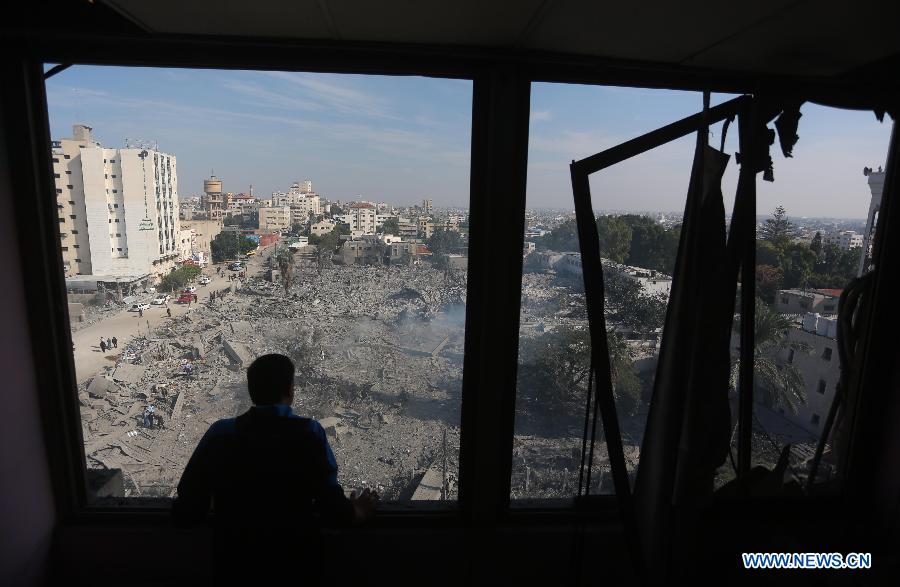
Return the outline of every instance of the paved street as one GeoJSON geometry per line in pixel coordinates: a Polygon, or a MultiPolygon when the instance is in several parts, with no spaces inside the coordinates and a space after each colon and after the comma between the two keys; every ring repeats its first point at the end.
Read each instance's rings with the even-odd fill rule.
{"type": "MultiPolygon", "coordinates": [[[[193,310],[197,304],[178,304],[173,301],[178,298],[175,293],[167,306],[172,310],[172,319],[167,317],[166,306],[153,306],[140,317],[138,312],[131,312],[126,309],[111,317],[73,333],[74,353],[77,381],[81,383],[88,380],[104,365],[110,365],[114,363],[130,339],[136,335],[145,335],[160,325],[193,310]],[[102,353],[99,344],[101,336],[105,339],[115,337],[118,341],[118,348],[102,353]]],[[[207,266],[202,273],[212,278],[212,282],[205,286],[197,285],[198,304],[208,303],[210,292],[228,287],[231,283],[227,278],[233,272],[227,271],[227,264],[207,266]],[[223,267],[223,277],[216,276],[217,267],[223,267]]],[[[254,275],[263,267],[265,260],[274,250],[273,246],[258,249],[258,254],[252,257],[247,268],[247,275],[254,275]]],[[[147,301],[151,300],[156,294],[145,295],[147,301]]]]}

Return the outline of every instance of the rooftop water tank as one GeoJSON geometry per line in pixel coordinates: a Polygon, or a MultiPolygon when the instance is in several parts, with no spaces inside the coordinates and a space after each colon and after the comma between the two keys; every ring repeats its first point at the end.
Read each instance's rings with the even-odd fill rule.
{"type": "Polygon", "coordinates": [[[818,313],[806,313],[803,318],[802,327],[804,331],[815,333],[817,330],[817,324],[819,317],[820,317],[818,313]]]}

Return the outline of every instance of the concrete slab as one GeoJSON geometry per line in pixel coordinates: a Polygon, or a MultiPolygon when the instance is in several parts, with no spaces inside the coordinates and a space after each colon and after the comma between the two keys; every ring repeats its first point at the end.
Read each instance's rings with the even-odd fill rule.
{"type": "Polygon", "coordinates": [[[411,499],[414,501],[419,500],[424,500],[433,501],[441,499],[442,473],[436,467],[432,467],[426,472],[415,491],[411,499]]]}
{"type": "Polygon", "coordinates": [[[139,365],[135,365],[127,363],[119,363],[113,373],[112,377],[115,381],[130,384],[139,384],[147,370],[147,367],[139,365]]]}
{"type": "Polygon", "coordinates": [[[243,367],[249,366],[253,359],[252,355],[246,345],[240,342],[225,340],[222,344],[227,355],[233,364],[243,367]]]}
{"type": "Polygon", "coordinates": [[[103,375],[97,375],[92,381],[87,390],[88,395],[95,398],[103,398],[112,393],[118,393],[119,388],[113,380],[103,375]]]}

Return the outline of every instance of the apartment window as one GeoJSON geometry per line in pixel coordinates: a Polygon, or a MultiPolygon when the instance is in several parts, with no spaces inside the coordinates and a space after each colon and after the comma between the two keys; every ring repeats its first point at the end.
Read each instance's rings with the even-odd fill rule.
{"type": "Polygon", "coordinates": [[[824,395],[826,390],[826,383],[824,380],[820,379],[818,382],[817,388],[817,392],[820,394],[824,395]]]}
{"type": "Polygon", "coordinates": [[[828,347],[825,347],[823,353],[823,359],[826,361],[831,361],[832,357],[832,348],[828,347]]]}
{"type": "Polygon", "coordinates": [[[59,173],[55,173],[54,176],[55,178],[59,178],[61,177],[59,173]]]}
{"type": "Polygon", "coordinates": [[[70,159],[71,157],[70,155],[66,154],[64,155],[64,159],[70,159]]]}
{"type": "Polygon", "coordinates": [[[73,220],[76,219],[76,215],[71,215],[69,216],[71,220],[72,218],[73,220]]]}
{"type": "Polygon", "coordinates": [[[56,188],[56,192],[57,194],[61,194],[63,191],[62,189],[58,188],[56,188]]]}
{"type": "Polygon", "coordinates": [[[117,189],[113,189],[112,192],[113,193],[118,193],[118,190],[117,189]]]}
{"type": "Polygon", "coordinates": [[[67,246],[63,246],[62,245],[61,250],[64,252],[68,251],[68,247],[67,246]]]}
{"type": "Polygon", "coordinates": [[[110,162],[111,164],[115,164],[117,162],[113,159],[111,159],[110,162]]]}
{"type": "Polygon", "coordinates": [[[79,258],[77,258],[76,257],[75,262],[80,263],[83,261],[79,258]]]}
{"type": "Polygon", "coordinates": [[[75,201],[71,201],[71,200],[67,202],[71,205],[75,205],[75,201]]]}
{"type": "Polygon", "coordinates": [[[63,223],[65,222],[65,218],[58,218],[59,223],[63,223]]]}
{"type": "Polygon", "coordinates": [[[818,426],[820,422],[820,415],[815,413],[813,413],[810,420],[813,425],[818,426]]]}
{"type": "Polygon", "coordinates": [[[80,248],[80,245],[76,244],[72,246],[77,249],[78,248],[80,248]]]}
{"type": "Polygon", "coordinates": [[[59,163],[59,159],[57,158],[53,158],[52,161],[54,163],[59,163]]]}
{"type": "Polygon", "coordinates": [[[66,170],[66,172],[64,172],[68,175],[71,175],[71,170],[66,170]]]}
{"type": "Polygon", "coordinates": [[[66,186],[67,188],[71,190],[72,188],[73,190],[73,185],[70,184],[66,186]]]}
{"type": "Polygon", "coordinates": [[[73,234],[78,234],[78,230],[74,229],[70,232],[73,234]]]}
{"type": "MultiPolygon", "coordinates": [[[[271,349],[291,356],[306,383],[297,389],[296,412],[317,418],[325,426],[339,465],[339,479],[347,488],[375,487],[385,501],[456,500],[458,471],[467,280],[465,264],[450,260],[449,255],[467,253],[467,233],[455,231],[434,256],[389,257],[391,273],[368,271],[364,265],[387,263],[372,243],[359,248],[357,259],[341,265],[343,252],[336,241],[321,264],[321,307],[329,306],[330,325],[323,327],[310,301],[301,301],[307,281],[320,272],[319,259],[296,257],[295,281],[286,296],[281,288],[278,306],[286,311],[282,319],[291,332],[290,337],[264,330],[266,304],[232,317],[238,333],[228,341],[245,345],[251,357],[271,349]],[[367,292],[363,312],[342,290],[348,281],[367,292]]],[[[349,89],[380,95],[385,108],[403,119],[403,132],[434,136],[428,121],[435,115],[454,122],[446,132],[424,144],[406,144],[400,158],[389,137],[384,146],[392,154],[372,156],[372,149],[349,147],[345,138],[346,108],[340,105],[324,106],[333,116],[322,115],[315,142],[351,165],[375,165],[384,171],[389,190],[434,193],[443,205],[462,208],[468,206],[469,162],[461,156],[471,148],[472,83],[431,78],[295,74],[349,89]],[[396,98],[400,96],[441,96],[439,103],[396,98]],[[447,153],[453,153],[454,162],[446,163],[447,153]]],[[[139,438],[115,436],[125,450],[112,458],[122,464],[128,496],[171,496],[186,462],[210,421],[242,412],[247,399],[244,369],[229,370],[227,354],[219,343],[210,343],[205,350],[211,360],[192,364],[204,376],[197,380],[174,378],[167,369],[150,364],[150,376],[162,383],[171,382],[169,389],[140,390],[149,397],[122,397],[129,406],[149,399],[166,420],[165,429],[149,431],[170,466],[163,468],[140,462],[139,438]],[[218,384],[216,401],[187,405],[171,424],[175,383],[190,396],[207,397],[206,380],[218,384]]],[[[170,263],[181,239],[175,232],[175,160],[155,153],[148,160],[147,180],[159,179],[156,189],[148,184],[149,194],[159,193],[159,217],[152,219],[160,240],[158,270],[170,263]]],[[[80,74],[77,64],[47,81],[48,87],[60,82],[107,92],[118,92],[120,77],[114,68],[84,67],[90,74],[80,74]]],[[[100,401],[96,410],[83,410],[88,469],[102,469],[110,453],[95,441],[121,431],[94,417],[106,406],[100,401]]],[[[251,79],[277,92],[295,93],[298,87],[289,77],[252,72],[197,71],[216,85],[223,75],[251,79]]],[[[166,88],[164,71],[144,68],[129,71],[148,77],[148,100],[178,101],[166,88]]],[[[275,137],[263,123],[243,130],[289,149],[289,136],[275,137]]],[[[99,103],[81,114],[96,121],[98,136],[104,136],[102,121],[109,118],[99,103]]],[[[48,113],[58,127],[69,113],[67,105],[54,103],[51,92],[48,113]]],[[[271,104],[253,104],[252,112],[275,116],[285,114],[271,104]]],[[[96,373],[105,364],[79,354],[78,359],[92,362],[75,371],[96,373]]],[[[177,115],[176,125],[200,132],[191,118],[177,115]]],[[[246,158],[246,172],[268,163],[263,154],[260,159],[246,158]]],[[[203,307],[195,309],[192,317],[203,322],[215,319],[203,307]]],[[[206,105],[224,111],[229,102],[223,94],[206,105]]],[[[135,349],[148,339],[146,330],[133,332],[135,349]]],[[[141,420],[129,418],[126,425],[143,433],[141,420]]],[[[111,226],[115,213],[107,219],[115,239],[125,235],[111,226]]],[[[374,115],[359,108],[358,123],[374,115]]],[[[119,179],[113,168],[106,167],[106,178],[119,179]]],[[[354,193],[365,193],[367,187],[360,179],[354,193]]],[[[194,158],[187,145],[177,155],[194,158]]],[[[382,124],[382,111],[369,122],[382,124]]],[[[172,143],[164,136],[159,137],[161,146],[172,143]]],[[[119,107],[127,117],[127,100],[119,107]]],[[[220,122],[230,128],[230,117],[220,122]]]]}
{"type": "Polygon", "coordinates": [[[108,179],[109,175],[108,177],[108,174],[104,174],[105,179],[108,179]]]}

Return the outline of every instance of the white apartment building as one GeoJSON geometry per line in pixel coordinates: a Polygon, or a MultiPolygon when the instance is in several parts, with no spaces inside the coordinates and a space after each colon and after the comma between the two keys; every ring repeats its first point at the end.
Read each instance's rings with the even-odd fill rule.
{"type": "Polygon", "coordinates": [[[73,137],[53,141],[52,155],[56,189],[62,252],[67,276],[90,275],[105,277],[138,277],[150,275],[155,280],[169,272],[181,255],[179,209],[177,190],[177,167],[175,157],[145,145],[130,145],[120,149],[105,148],[93,139],[91,126],[73,125],[73,137]]]}
{"type": "Polygon", "coordinates": [[[847,250],[858,247],[862,247],[864,238],[863,235],[851,230],[832,232],[822,238],[825,244],[832,244],[837,246],[843,250],[847,250]]]}
{"type": "Polygon", "coordinates": [[[264,230],[277,231],[290,229],[292,220],[290,206],[273,206],[271,207],[264,207],[259,209],[259,229],[264,230]]]}
{"type": "Polygon", "coordinates": [[[836,386],[840,376],[840,362],[838,354],[836,338],[836,319],[824,317],[814,313],[804,314],[801,327],[791,328],[788,332],[788,341],[805,343],[809,347],[808,351],[781,350],[778,357],[781,362],[794,365],[803,377],[806,394],[806,403],[798,405],[798,413],[794,414],[787,410],[782,413],[787,419],[816,435],[821,433],[836,390],[836,386]]]}
{"type": "Polygon", "coordinates": [[[379,226],[377,220],[378,216],[375,205],[365,202],[360,202],[349,205],[349,213],[335,216],[335,218],[349,226],[351,231],[360,231],[364,234],[374,234],[379,226]]]}

